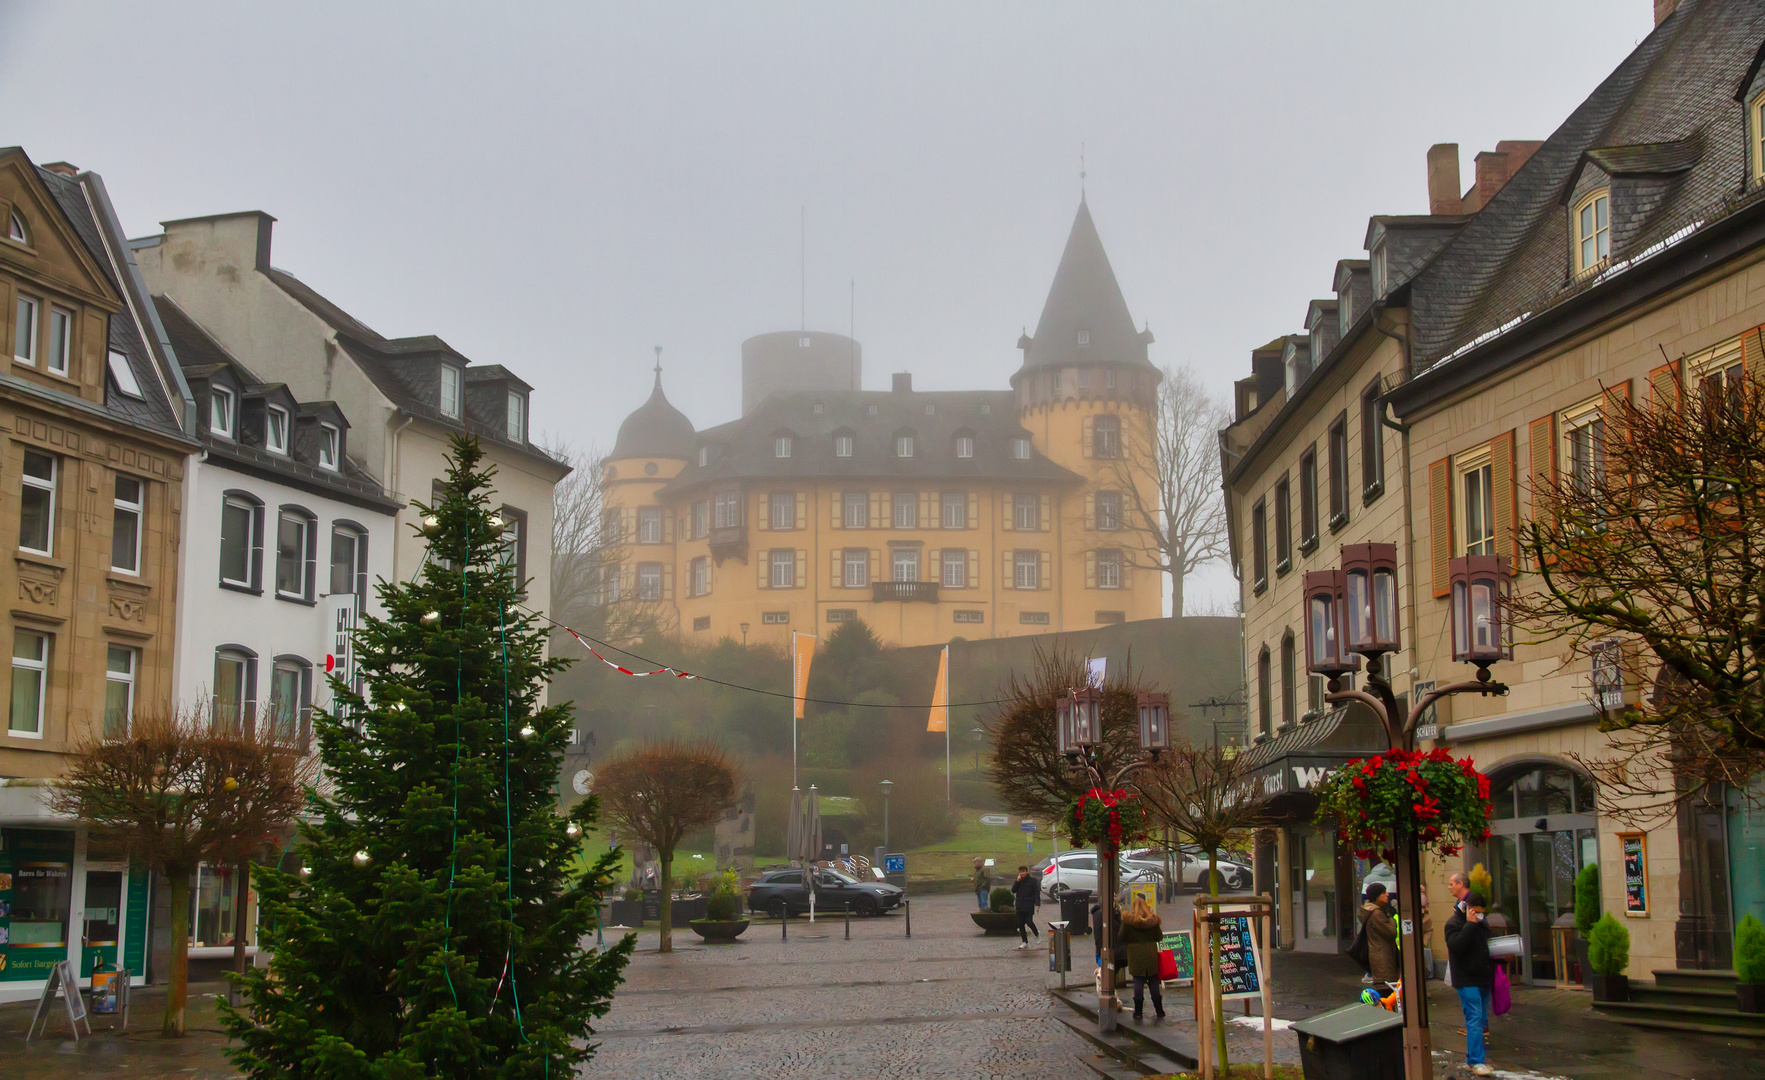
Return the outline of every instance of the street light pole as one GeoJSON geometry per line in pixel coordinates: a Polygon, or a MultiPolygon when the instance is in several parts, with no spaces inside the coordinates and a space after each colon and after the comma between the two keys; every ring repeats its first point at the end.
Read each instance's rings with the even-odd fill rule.
{"type": "Polygon", "coordinates": [[[893,784],[887,779],[880,781],[883,805],[883,845],[886,855],[889,845],[889,798],[893,784]]]}

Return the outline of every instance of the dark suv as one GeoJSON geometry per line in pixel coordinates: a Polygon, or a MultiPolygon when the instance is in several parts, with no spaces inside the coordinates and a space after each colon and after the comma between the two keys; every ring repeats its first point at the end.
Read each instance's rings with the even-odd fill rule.
{"type": "MultiPolygon", "coordinates": [[[[837,870],[822,868],[816,870],[817,894],[815,905],[818,912],[840,913],[848,904],[856,915],[880,914],[900,905],[904,890],[894,885],[878,881],[862,881],[837,870]]],[[[755,913],[764,913],[775,918],[782,916],[787,908],[792,915],[808,912],[810,905],[808,889],[804,886],[804,872],[800,868],[767,872],[757,880],[748,893],[748,908],[755,913]]]]}

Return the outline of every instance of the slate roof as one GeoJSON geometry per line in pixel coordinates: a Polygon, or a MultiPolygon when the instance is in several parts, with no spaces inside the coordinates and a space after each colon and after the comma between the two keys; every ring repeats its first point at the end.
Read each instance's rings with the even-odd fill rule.
{"type": "Polygon", "coordinates": [[[645,403],[626,417],[620,426],[610,460],[649,457],[685,461],[694,458],[695,430],[690,420],[667,400],[661,384],[661,376],[658,370],[652,394],[645,403]]]}
{"type": "Polygon", "coordinates": [[[709,465],[699,468],[696,457],[663,490],[664,497],[723,482],[790,478],[903,482],[956,480],[1013,481],[1064,484],[1082,483],[1082,478],[1035,451],[1027,461],[1012,457],[1012,439],[1030,435],[1019,423],[1014,391],[826,391],[771,395],[750,415],[697,434],[697,444],[713,448],[709,465]],[[904,431],[915,437],[913,458],[894,457],[894,438],[904,431]],[[975,457],[956,458],[953,439],[960,433],[975,437],[975,457]],[[854,455],[849,458],[836,457],[834,435],[841,432],[854,434],[854,455]],[[774,438],[787,433],[794,437],[791,457],[774,457],[774,438]]]}
{"type": "Polygon", "coordinates": [[[1026,370],[1096,363],[1131,363],[1151,367],[1146,348],[1153,338],[1149,330],[1136,329],[1086,202],[1082,199],[1033,337],[1025,335],[1018,343],[1024,351],[1024,362],[1013,382],[1026,370]],[[1078,331],[1089,331],[1089,343],[1078,345],[1078,331]]]}

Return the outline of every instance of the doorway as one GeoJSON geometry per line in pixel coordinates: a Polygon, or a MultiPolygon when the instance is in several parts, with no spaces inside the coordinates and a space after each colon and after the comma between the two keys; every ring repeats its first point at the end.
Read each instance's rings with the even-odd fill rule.
{"type": "Polygon", "coordinates": [[[89,865],[87,871],[81,934],[80,974],[82,978],[89,977],[95,970],[116,968],[120,960],[125,916],[124,889],[127,870],[123,867],[94,867],[89,865]]]}
{"type": "Polygon", "coordinates": [[[1507,918],[1507,933],[1519,933],[1523,943],[1519,977],[1528,982],[1557,979],[1551,928],[1573,924],[1574,880],[1581,867],[1599,859],[1593,782],[1580,773],[1558,764],[1529,764],[1496,773],[1491,785],[1491,800],[1495,810],[1488,847],[1488,870],[1491,876],[1491,912],[1507,918]]]}

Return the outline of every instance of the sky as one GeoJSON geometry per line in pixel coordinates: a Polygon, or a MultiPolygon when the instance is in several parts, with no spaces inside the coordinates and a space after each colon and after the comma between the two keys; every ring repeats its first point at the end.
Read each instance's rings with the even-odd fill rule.
{"type": "MultiPolygon", "coordinates": [[[[1466,2],[1279,2],[810,4],[101,3],[0,0],[0,145],[21,145],[39,164],[63,159],[101,174],[130,235],[153,234],[162,220],[255,208],[276,216],[273,260],[385,335],[436,334],[476,362],[506,364],[533,385],[532,431],[580,448],[610,448],[620,420],[647,397],[658,344],[669,398],[702,429],[739,414],[741,341],[758,333],[799,327],[856,333],[867,389],[887,388],[890,372],[911,371],[918,389],[1003,389],[1022,358],[1015,341],[1036,322],[1083,188],[1132,314],[1155,333],[1154,364],[1194,367],[1223,398],[1257,345],[1300,328],[1308,300],[1328,294],[1336,260],[1361,257],[1370,214],[1427,212],[1425,153],[1434,142],[1458,142],[1467,187],[1475,153],[1503,139],[1543,139],[1652,28],[1652,0],[1485,0],[1466,2]]],[[[1236,594],[1219,567],[1200,582],[1203,597],[1236,594]]]]}

